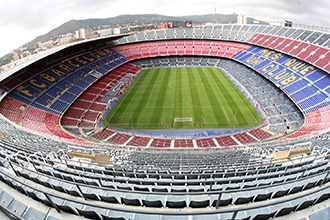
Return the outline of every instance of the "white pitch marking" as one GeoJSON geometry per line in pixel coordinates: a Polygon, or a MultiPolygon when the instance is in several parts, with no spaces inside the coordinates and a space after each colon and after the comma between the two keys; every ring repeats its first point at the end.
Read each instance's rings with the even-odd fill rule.
{"type": "Polygon", "coordinates": [[[222,105],[221,107],[226,117],[228,123],[229,123],[229,119],[227,113],[226,115],[226,111],[224,109],[222,105]]]}

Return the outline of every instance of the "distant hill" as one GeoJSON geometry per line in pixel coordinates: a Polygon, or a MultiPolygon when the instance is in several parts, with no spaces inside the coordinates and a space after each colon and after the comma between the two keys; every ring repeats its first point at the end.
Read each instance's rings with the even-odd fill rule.
{"type": "MultiPolygon", "coordinates": [[[[27,44],[27,46],[31,46],[35,44],[39,41],[44,42],[49,40],[53,37],[68,33],[72,33],[77,30],[81,28],[87,28],[96,29],[99,27],[110,27],[112,28],[120,26],[125,26],[129,25],[131,26],[149,24],[151,23],[156,24],[163,23],[171,20],[180,21],[190,21],[190,19],[194,23],[200,24],[209,22],[226,23],[235,23],[237,18],[237,14],[228,14],[230,15],[218,14],[196,15],[175,17],[173,16],[167,16],[155,14],[140,14],[136,15],[122,15],[110,18],[100,19],[71,20],[63,24],[47,33],[43,35],[39,36],[32,41],[27,44]]],[[[254,18],[248,18],[248,23],[253,23],[254,18]]]]}
{"type": "MultiPolygon", "coordinates": [[[[71,20],[65,23],[43,35],[37,37],[30,42],[22,46],[34,49],[37,42],[45,42],[52,39],[56,38],[57,36],[69,33],[73,33],[77,30],[81,28],[90,28],[93,30],[100,28],[109,28],[130,26],[134,26],[151,24],[155,24],[155,25],[169,21],[191,21],[195,24],[200,24],[212,22],[217,23],[236,23],[237,18],[237,14],[227,14],[229,15],[221,14],[192,15],[190,16],[181,16],[177,17],[154,14],[146,14],[126,15],[122,15],[114,17],[101,19],[71,20]]],[[[8,54],[0,58],[0,66],[9,63],[12,59],[12,55],[8,54]]],[[[256,19],[248,17],[248,23],[253,23],[256,19]]]]}

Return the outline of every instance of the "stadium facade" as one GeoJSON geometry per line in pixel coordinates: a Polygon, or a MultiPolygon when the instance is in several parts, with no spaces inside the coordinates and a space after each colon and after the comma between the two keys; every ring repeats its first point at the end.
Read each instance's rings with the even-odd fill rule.
{"type": "Polygon", "coordinates": [[[149,31],[118,37],[103,38],[68,46],[49,55],[39,58],[2,78],[1,85],[2,100],[0,104],[1,122],[0,207],[6,217],[17,219],[43,218],[50,219],[78,218],[107,219],[266,219],[274,217],[305,219],[329,219],[329,176],[328,134],[330,127],[330,70],[329,33],[268,25],[214,25],[189,28],[179,28],[149,31]],[[164,131],[152,133],[114,129],[103,126],[102,121],[142,69],[157,67],[210,67],[222,69],[231,80],[264,118],[264,123],[256,127],[226,131],[203,129],[182,133],[175,131],[164,131]]]}

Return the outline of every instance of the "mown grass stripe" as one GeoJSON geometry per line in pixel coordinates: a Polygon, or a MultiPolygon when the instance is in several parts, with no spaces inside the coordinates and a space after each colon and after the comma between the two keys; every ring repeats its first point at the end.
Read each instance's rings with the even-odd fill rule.
{"type": "Polygon", "coordinates": [[[175,79],[174,86],[175,84],[174,90],[175,90],[173,114],[173,117],[176,118],[182,117],[182,115],[181,108],[177,107],[180,106],[182,103],[182,92],[181,87],[182,83],[182,79],[178,69],[175,69],[175,79]]]}
{"type": "Polygon", "coordinates": [[[184,84],[182,88],[183,106],[183,117],[188,118],[194,118],[194,113],[193,98],[190,89],[193,85],[191,81],[191,77],[188,72],[186,68],[180,68],[180,72],[182,76],[182,82],[184,82],[184,84]]]}
{"type": "Polygon", "coordinates": [[[212,103],[209,99],[208,94],[208,89],[203,81],[204,81],[204,73],[197,70],[198,69],[193,69],[194,75],[193,74],[193,78],[196,84],[196,88],[195,86],[193,90],[195,105],[195,110],[196,108],[199,110],[200,114],[197,119],[195,117],[195,121],[199,122],[200,127],[201,126],[203,127],[207,126],[203,123],[216,122],[216,119],[213,111],[211,107],[212,103]]]}
{"type": "Polygon", "coordinates": [[[230,110],[230,104],[229,102],[231,101],[228,96],[228,95],[223,93],[223,90],[231,89],[226,87],[228,86],[222,84],[223,78],[222,72],[221,72],[217,69],[211,68],[209,74],[210,77],[217,87],[218,88],[216,88],[218,92],[217,95],[217,99],[220,104],[221,102],[221,106],[218,106],[218,110],[222,112],[220,113],[227,122],[229,126],[231,123],[231,121],[226,118],[229,117],[231,118],[233,114],[232,113],[230,110]]]}
{"type": "Polygon", "coordinates": [[[199,127],[201,123],[199,120],[201,117],[201,109],[200,98],[199,98],[196,86],[196,82],[195,77],[196,72],[189,68],[187,71],[190,83],[189,91],[191,98],[191,102],[193,106],[193,110],[192,114],[193,114],[194,123],[197,123],[199,127]]]}
{"type": "Polygon", "coordinates": [[[165,128],[167,128],[171,127],[173,120],[173,115],[175,99],[175,79],[176,75],[172,73],[174,71],[168,68],[164,68],[164,69],[169,76],[169,78],[166,89],[166,94],[163,106],[162,105],[163,109],[161,117],[162,117],[162,123],[165,128]]]}
{"type": "Polygon", "coordinates": [[[147,122],[144,116],[145,115],[149,115],[150,118],[150,111],[154,110],[153,109],[149,109],[149,111],[146,111],[145,108],[144,109],[146,103],[148,103],[149,98],[154,95],[152,91],[153,91],[156,86],[156,82],[158,82],[158,79],[160,75],[158,72],[154,72],[150,74],[152,77],[144,87],[142,91],[140,91],[140,99],[135,110],[131,113],[134,114],[133,121],[135,127],[139,129],[140,125],[141,124],[137,123],[141,116],[142,114],[144,119],[142,125],[142,126],[146,126],[151,121],[147,122]]]}
{"type": "MultiPolygon", "coordinates": [[[[227,124],[229,123],[225,123],[224,116],[221,114],[219,114],[220,111],[216,108],[219,108],[221,105],[222,104],[218,102],[217,96],[213,86],[212,87],[212,82],[210,78],[211,77],[205,77],[204,83],[207,94],[208,99],[211,100],[212,105],[210,106],[215,106],[211,108],[216,119],[216,122],[219,123],[227,124]]],[[[204,70],[202,68],[198,69],[198,70],[200,74],[204,74],[204,70]]]]}
{"type": "MultiPolygon", "coordinates": [[[[154,93],[151,95],[156,97],[156,101],[155,106],[164,106],[165,102],[166,92],[167,90],[170,77],[170,71],[166,70],[165,72],[161,70],[160,70],[159,74],[160,74],[162,84],[161,85],[159,88],[158,96],[154,93]]],[[[151,126],[156,123],[160,124],[162,123],[163,107],[162,109],[154,108],[152,113],[151,114],[151,121],[150,119],[151,126]]]]}

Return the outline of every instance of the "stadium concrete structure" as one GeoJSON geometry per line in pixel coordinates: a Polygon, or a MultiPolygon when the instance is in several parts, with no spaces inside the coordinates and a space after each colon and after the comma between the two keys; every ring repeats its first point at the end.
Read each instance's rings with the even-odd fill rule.
{"type": "Polygon", "coordinates": [[[0,146],[0,198],[1,218],[22,219],[79,219],[83,217],[94,219],[292,219],[330,219],[329,201],[330,191],[329,139],[330,123],[330,41],[328,33],[285,27],[266,25],[214,25],[189,28],[155,30],[122,36],[97,39],[68,46],[1,75],[1,88],[2,100],[0,104],[1,121],[0,146]],[[220,67],[263,116],[265,120],[261,126],[239,130],[213,130],[190,131],[178,136],[166,130],[154,134],[125,130],[118,130],[102,126],[102,120],[129,86],[141,69],[157,67],[193,67],[220,67]]]}

